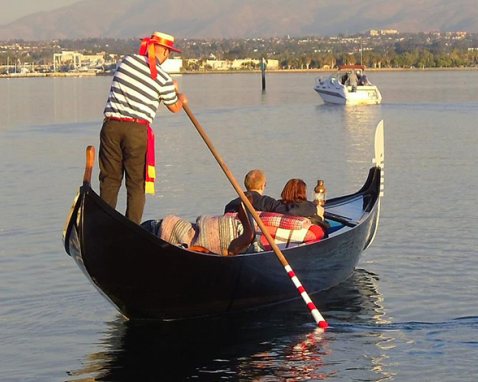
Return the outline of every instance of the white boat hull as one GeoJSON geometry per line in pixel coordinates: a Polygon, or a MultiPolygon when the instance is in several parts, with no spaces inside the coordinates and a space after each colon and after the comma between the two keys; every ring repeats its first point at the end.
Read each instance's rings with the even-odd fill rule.
{"type": "Polygon", "coordinates": [[[321,88],[315,87],[315,91],[320,95],[324,102],[328,103],[339,104],[355,105],[366,104],[380,104],[382,99],[380,92],[376,86],[362,86],[357,88],[355,92],[348,91],[343,91],[325,88],[321,88]]]}
{"type": "Polygon", "coordinates": [[[371,84],[365,85],[351,86],[343,85],[340,79],[340,75],[336,74],[323,79],[324,78],[317,78],[314,89],[321,97],[323,101],[327,103],[349,105],[361,105],[380,104],[382,100],[382,96],[377,86],[371,84]]]}

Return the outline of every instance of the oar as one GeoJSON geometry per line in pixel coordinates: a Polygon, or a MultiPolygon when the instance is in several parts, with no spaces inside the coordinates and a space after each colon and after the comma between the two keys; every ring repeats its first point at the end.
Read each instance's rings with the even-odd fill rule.
{"type": "Polygon", "coordinates": [[[90,185],[91,181],[93,164],[94,164],[95,153],[95,149],[94,146],[88,146],[86,150],[86,162],[83,180],[83,186],[90,185]]]}
{"type": "Polygon", "coordinates": [[[328,325],[312,301],[297,277],[283,254],[276,244],[271,236],[268,232],[264,224],[248,199],[245,195],[235,178],[213,145],[207,134],[193,114],[187,104],[183,104],[183,108],[201,136],[227,177],[236,191],[242,201],[257,223],[281,263],[303,299],[307,305],[318,326],[323,329],[327,329],[328,325]]]}

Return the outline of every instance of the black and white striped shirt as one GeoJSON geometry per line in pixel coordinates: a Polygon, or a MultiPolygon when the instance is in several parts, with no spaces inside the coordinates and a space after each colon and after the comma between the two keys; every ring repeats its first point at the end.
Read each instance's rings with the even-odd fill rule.
{"type": "Polygon", "coordinates": [[[160,101],[167,105],[175,104],[178,100],[173,82],[169,74],[164,71],[159,64],[156,65],[158,74],[156,80],[152,80],[149,66],[148,57],[140,55],[130,55],[124,57],[121,63],[118,67],[115,73],[104,112],[105,117],[128,118],[137,118],[145,120],[151,123],[156,114],[160,101]]]}

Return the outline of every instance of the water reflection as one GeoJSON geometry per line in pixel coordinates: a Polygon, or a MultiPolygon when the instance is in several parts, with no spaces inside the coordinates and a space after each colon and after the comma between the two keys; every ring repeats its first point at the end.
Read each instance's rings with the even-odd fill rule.
{"type": "Polygon", "coordinates": [[[390,323],[386,316],[383,305],[383,296],[378,289],[378,276],[363,269],[357,269],[352,276],[345,282],[328,291],[324,296],[318,296],[314,298],[318,305],[323,310],[327,312],[328,321],[335,322],[335,325],[340,326],[350,323],[353,325],[361,324],[374,325],[386,324],[390,323]]]}
{"type": "MultiPolygon", "coordinates": [[[[364,177],[370,167],[374,151],[374,137],[375,129],[379,121],[383,119],[384,105],[366,105],[352,106],[325,104],[315,106],[315,115],[314,126],[318,136],[314,145],[319,148],[319,152],[327,154],[323,157],[314,158],[316,168],[310,168],[309,172],[316,171],[318,167],[329,185],[333,185],[334,189],[330,189],[331,195],[339,195],[350,192],[363,183],[364,177]],[[326,167],[322,169],[321,163],[327,163],[326,167]]],[[[313,152],[313,147],[306,147],[306,152],[313,152]]]]}
{"type": "Polygon", "coordinates": [[[358,269],[349,280],[315,299],[331,325],[331,329],[324,334],[316,329],[312,319],[301,301],[263,311],[228,318],[166,323],[136,322],[126,322],[119,318],[111,323],[102,343],[103,350],[87,356],[84,368],[69,373],[71,381],[85,380],[100,381],[163,380],[167,381],[196,379],[209,381],[226,380],[253,380],[257,381],[286,380],[328,380],[355,370],[349,380],[361,379],[381,381],[387,379],[384,350],[381,346],[388,341],[394,342],[383,333],[370,334],[381,324],[387,322],[382,304],[382,298],[377,288],[378,276],[358,269]],[[354,336],[353,341],[338,341],[339,337],[354,336]],[[339,348],[348,342],[350,346],[346,349],[339,348]]]}

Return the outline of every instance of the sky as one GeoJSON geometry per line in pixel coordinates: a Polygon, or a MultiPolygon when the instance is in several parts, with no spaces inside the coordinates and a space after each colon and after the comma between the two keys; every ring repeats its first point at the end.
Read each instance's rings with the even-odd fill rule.
{"type": "Polygon", "coordinates": [[[0,25],[4,25],[14,21],[24,16],[30,15],[30,14],[43,11],[49,11],[66,6],[70,5],[81,0],[0,0],[0,25]]]}

